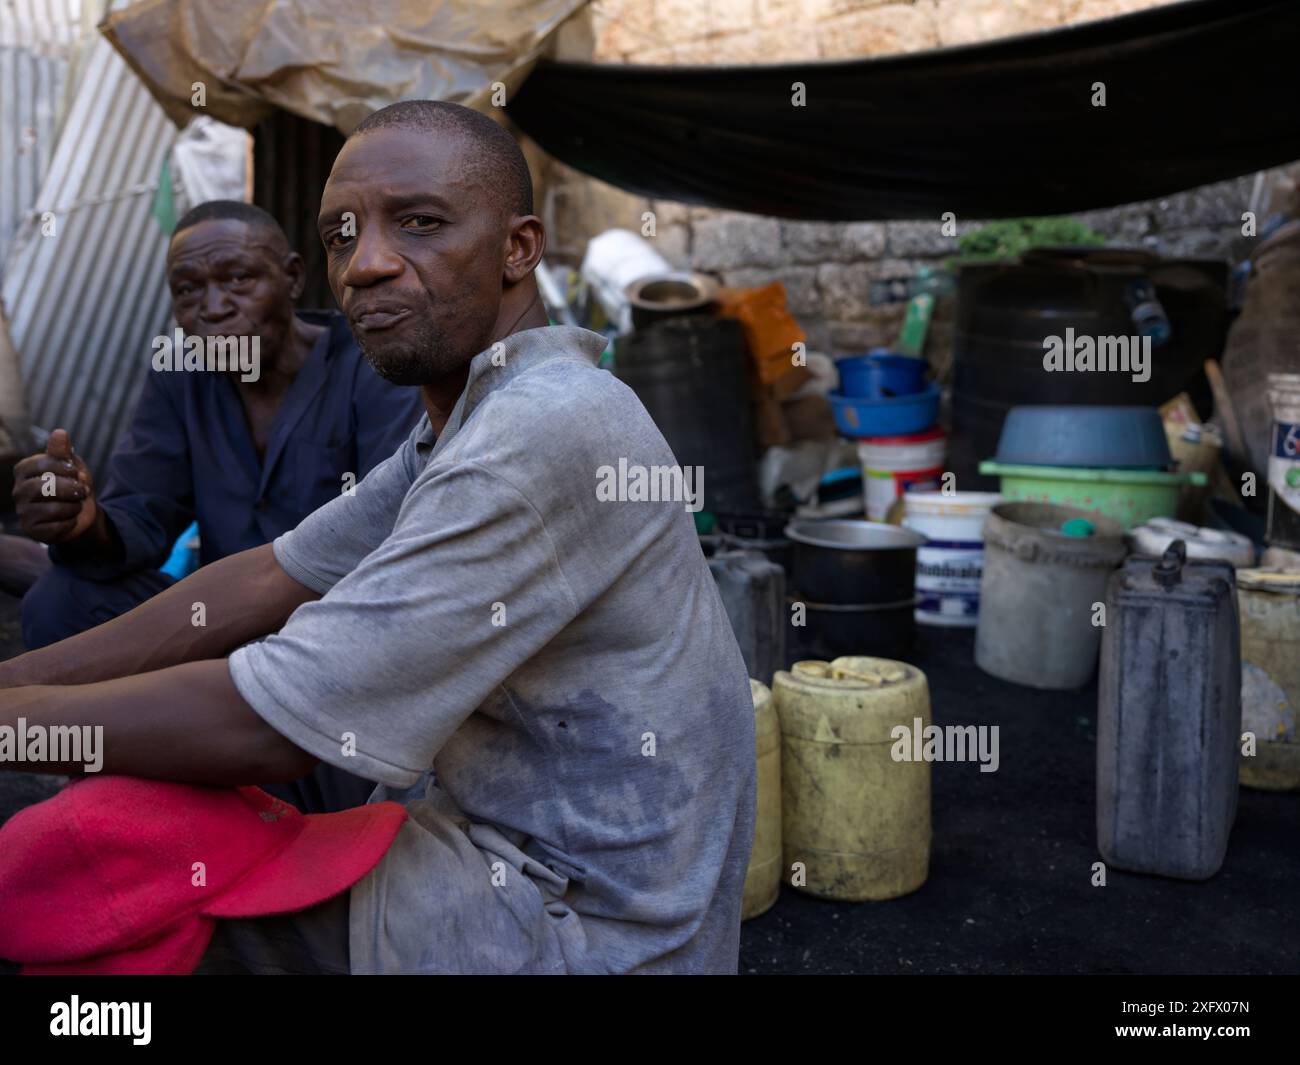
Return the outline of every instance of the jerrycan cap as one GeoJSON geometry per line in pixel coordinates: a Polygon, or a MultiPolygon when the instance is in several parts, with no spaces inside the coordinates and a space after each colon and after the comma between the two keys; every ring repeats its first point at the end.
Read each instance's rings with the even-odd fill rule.
{"type": "Polygon", "coordinates": [[[1186,561],[1186,543],[1180,539],[1176,539],[1166,548],[1160,561],[1152,570],[1152,576],[1156,583],[1166,590],[1171,589],[1181,581],[1183,567],[1186,561]]]}
{"type": "Polygon", "coordinates": [[[790,672],[803,680],[827,682],[848,686],[880,687],[906,680],[910,672],[905,665],[891,660],[859,656],[845,656],[829,662],[818,660],[805,660],[794,663],[790,672]]]}

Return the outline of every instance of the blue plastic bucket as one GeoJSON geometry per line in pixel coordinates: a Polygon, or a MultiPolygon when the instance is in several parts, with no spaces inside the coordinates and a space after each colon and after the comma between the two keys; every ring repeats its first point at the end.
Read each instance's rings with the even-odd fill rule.
{"type": "Polygon", "coordinates": [[[920,432],[932,427],[938,419],[940,396],[939,386],[932,382],[922,391],[911,395],[878,399],[846,396],[838,393],[830,393],[828,397],[837,427],[842,435],[853,438],[902,435],[920,432]]]}
{"type": "Polygon", "coordinates": [[[841,394],[851,398],[881,399],[910,395],[924,391],[926,363],[922,359],[880,351],[874,351],[863,355],[839,360],[836,364],[840,374],[841,394]]]}

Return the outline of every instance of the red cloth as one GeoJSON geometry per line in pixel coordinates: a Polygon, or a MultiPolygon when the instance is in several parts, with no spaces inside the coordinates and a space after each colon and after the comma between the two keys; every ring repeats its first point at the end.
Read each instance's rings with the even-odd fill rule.
{"type": "Polygon", "coordinates": [[[67,974],[192,973],[202,957],[219,918],[250,917],[306,909],[348,889],[376,865],[391,844],[407,812],[400,804],[386,801],[332,814],[308,815],[254,787],[212,788],[112,776],[83,778],[52,798],[19,812],[0,829],[0,956],[24,963],[24,973],[67,974]]]}

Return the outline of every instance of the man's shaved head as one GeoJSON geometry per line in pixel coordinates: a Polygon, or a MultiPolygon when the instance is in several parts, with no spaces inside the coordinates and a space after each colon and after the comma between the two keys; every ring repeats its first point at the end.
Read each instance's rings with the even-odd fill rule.
{"type": "Polygon", "coordinates": [[[287,254],[290,250],[284,231],[275,218],[264,210],[251,204],[229,200],[213,200],[197,205],[180,218],[174,230],[177,234],[204,221],[223,220],[242,222],[257,233],[267,245],[277,252],[287,254]]]}
{"type": "Polygon", "coordinates": [[[377,129],[390,128],[406,129],[436,136],[458,136],[464,143],[463,159],[466,173],[480,188],[492,191],[493,199],[506,214],[524,216],[533,214],[533,185],[527,162],[514,137],[500,125],[482,113],[461,105],[442,101],[414,100],[395,103],[372,113],[354,129],[349,139],[355,138],[377,129]]]}

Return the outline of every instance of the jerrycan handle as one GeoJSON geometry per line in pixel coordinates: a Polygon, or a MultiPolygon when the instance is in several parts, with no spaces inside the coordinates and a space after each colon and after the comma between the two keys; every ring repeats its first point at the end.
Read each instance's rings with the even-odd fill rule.
{"type": "Polygon", "coordinates": [[[1184,540],[1176,539],[1166,549],[1161,560],[1153,569],[1153,578],[1161,587],[1167,590],[1173,588],[1181,581],[1182,569],[1186,561],[1186,546],[1184,540]]]}

